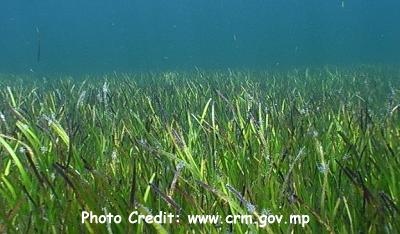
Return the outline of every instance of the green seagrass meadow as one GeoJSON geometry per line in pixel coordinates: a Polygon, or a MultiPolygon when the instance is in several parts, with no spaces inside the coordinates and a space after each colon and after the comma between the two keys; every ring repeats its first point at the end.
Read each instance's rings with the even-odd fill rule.
{"type": "Polygon", "coordinates": [[[0,75],[0,233],[268,233],[400,233],[400,68],[378,66],[361,66],[352,68],[329,67],[283,71],[210,71],[166,72],[101,75],[76,78],[64,76],[35,77],[27,75],[0,75]],[[273,224],[265,226],[226,223],[197,225],[189,224],[185,218],[189,214],[218,214],[223,217],[234,214],[249,214],[257,217],[268,214],[284,215],[303,214],[310,216],[310,222],[305,226],[290,224],[273,224]],[[144,215],[163,211],[181,215],[181,222],[166,224],[130,224],[127,220],[130,213],[135,210],[144,215]],[[123,222],[108,224],[81,223],[81,213],[84,209],[98,215],[109,213],[121,215],[123,222]]]}

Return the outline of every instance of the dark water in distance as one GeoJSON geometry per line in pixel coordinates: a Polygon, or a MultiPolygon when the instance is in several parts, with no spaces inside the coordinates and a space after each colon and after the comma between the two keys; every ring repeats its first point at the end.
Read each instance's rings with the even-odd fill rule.
{"type": "Polygon", "coordinates": [[[32,70],[36,72],[91,73],[117,71],[123,72],[174,69],[191,69],[195,67],[215,69],[235,68],[264,69],[275,67],[305,66],[331,64],[338,65],[351,65],[376,63],[385,64],[400,64],[400,0],[344,0],[344,8],[341,0],[88,0],[0,0],[0,73],[8,72],[25,73],[32,70]],[[40,63],[37,62],[38,38],[36,27],[40,30],[40,63]]]}

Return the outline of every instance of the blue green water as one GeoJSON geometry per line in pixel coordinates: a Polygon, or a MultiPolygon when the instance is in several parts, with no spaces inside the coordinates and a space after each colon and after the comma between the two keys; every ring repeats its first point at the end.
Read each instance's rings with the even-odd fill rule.
{"type": "Polygon", "coordinates": [[[117,71],[121,72],[188,69],[196,67],[208,69],[244,68],[249,69],[266,69],[280,67],[291,67],[321,65],[400,64],[400,1],[396,0],[323,0],[140,0],[2,0],[0,6],[0,73],[12,72],[19,73],[54,73],[91,73],[117,71]],[[40,60],[38,56],[38,39],[40,35],[40,60]]]}

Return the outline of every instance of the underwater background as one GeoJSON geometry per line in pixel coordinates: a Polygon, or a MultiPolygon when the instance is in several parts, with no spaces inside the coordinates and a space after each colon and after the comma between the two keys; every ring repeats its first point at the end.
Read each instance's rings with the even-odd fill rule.
{"type": "Polygon", "coordinates": [[[0,0],[0,233],[205,233],[400,233],[400,0],[394,0],[135,0],[0,0]],[[172,221],[156,222],[147,219],[160,211],[176,215],[172,221]],[[145,223],[130,222],[132,211],[145,217],[145,223]],[[119,215],[123,222],[102,219],[110,215],[119,215]],[[231,223],[230,218],[239,216],[246,219],[231,223]],[[85,211],[101,218],[84,218],[85,211]],[[215,217],[207,221],[200,222],[201,217],[215,217]]]}
{"type": "Polygon", "coordinates": [[[400,63],[400,0],[348,0],[344,1],[332,0],[327,1],[313,0],[304,1],[294,0],[250,0],[205,0],[199,1],[177,0],[140,1],[126,0],[99,0],[95,1],[81,0],[2,0],[0,6],[0,73],[60,73],[75,74],[84,73],[123,72],[192,69],[196,67],[207,69],[263,69],[326,65],[395,64],[400,63]],[[40,56],[38,45],[40,39],[40,56]]]}

